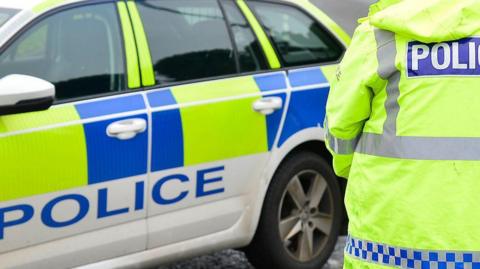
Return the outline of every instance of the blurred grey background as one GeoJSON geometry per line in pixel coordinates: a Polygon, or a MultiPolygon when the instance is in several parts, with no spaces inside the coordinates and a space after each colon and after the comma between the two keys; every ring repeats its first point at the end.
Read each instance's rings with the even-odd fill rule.
{"type": "Polygon", "coordinates": [[[339,24],[351,35],[352,35],[357,25],[357,19],[367,15],[369,6],[377,1],[372,0],[310,0],[314,3],[330,16],[334,20],[339,24]]]}
{"type": "MultiPolygon", "coordinates": [[[[357,25],[357,19],[366,16],[368,12],[369,5],[375,2],[374,0],[311,0],[334,20],[343,27],[348,34],[352,35],[357,25]]],[[[245,257],[241,252],[233,250],[228,250],[216,253],[181,262],[167,266],[161,267],[158,269],[253,269],[245,257]]],[[[324,269],[341,269],[343,264],[343,251],[345,238],[340,238],[334,253],[324,269]]]]}

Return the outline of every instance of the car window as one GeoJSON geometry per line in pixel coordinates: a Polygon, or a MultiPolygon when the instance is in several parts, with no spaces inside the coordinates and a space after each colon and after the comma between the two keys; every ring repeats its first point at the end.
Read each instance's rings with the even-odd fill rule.
{"type": "Polygon", "coordinates": [[[48,25],[44,24],[39,27],[29,35],[25,36],[24,40],[18,44],[14,54],[12,55],[12,59],[18,62],[25,61],[29,61],[44,59],[47,57],[47,43],[48,25]]]}
{"type": "Polygon", "coordinates": [[[0,8],[0,26],[1,26],[5,23],[19,11],[12,9],[10,9],[0,8]]]}
{"type": "Polygon", "coordinates": [[[235,55],[225,19],[217,0],[144,0],[136,2],[141,15],[149,45],[157,84],[165,84],[183,81],[232,74],[237,72],[235,55]]]}
{"type": "Polygon", "coordinates": [[[284,65],[288,67],[295,66],[333,61],[337,60],[343,55],[343,48],[328,32],[323,29],[321,25],[309,16],[300,10],[292,6],[265,2],[251,1],[249,3],[260,20],[279,53],[284,65]]]}
{"type": "Polygon", "coordinates": [[[125,70],[122,49],[122,40],[115,5],[108,3],[74,8],[57,13],[42,20],[24,33],[0,55],[0,77],[12,74],[21,74],[35,76],[49,81],[55,85],[57,100],[82,97],[119,91],[125,88],[125,70]]]}
{"type": "Polygon", "coordinates": [[[239,10],[234,1],[222,1],[222,2],[234,39],[238,53],[240,69],[241,72],[245,72],[262,70],[267,68],[266,60],[260,45],[248,23],[246,19],[239,10]]]}

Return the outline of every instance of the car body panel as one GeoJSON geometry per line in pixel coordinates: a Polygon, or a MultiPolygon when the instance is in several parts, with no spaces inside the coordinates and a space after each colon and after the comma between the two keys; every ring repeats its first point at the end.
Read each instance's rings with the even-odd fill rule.
{"type": "Polygon", "coordinates": [[[43,0],[30,0],[18,1],[0,0],[0,7],[5,8],[9,8],[22,10],[31,9],[39,4],[43,2],[43,0]]]}
{"type": "MultiPolygon", "coordinates": [[[[10,160],[20,162],[29,167],[33,175],[12,170],[10,174],[15,176],[15,182],[2,179],[3,187],[15,186],[13,190],[22,190],[22,193],[14,192],[4,192],[10,196],[3,195],[0,205],[5,216],[12,218],[21,213],[19,206],[30,206],[33,210],[32,217],[17,229],[3,228],[4,237],[0,242],[0,252],[7,253],[1,255],[2,266],[8,267],[20,263],[16,253],[31,251],[35,253],[20,259],[25,267],[36,263],[36,268],[47,268],[53,264],[81,264],[88,260],[95,261],[94,256],[90,256],[88,248],[106,246],[108,250],[102,252],[104,257],[114,257],[144,250],[146,245],[146,213],[143,195],[139,195],[138,186],[145,186],[147,174],[147,156],[149,139],[147,133],[138,135],[135,139],[125,142],[108,138],[105,129],[111,122],[132,118],[147,118],[145,101],[140,93],[55,106],[48,111],[1,117],[0,122],[14,131],[4,132],[0,138],[0,147],[11,152],[7,158],[26,156],[21,160],[10,160]],[[134,229],[135,233],[118,240],[90,241],[90,245],[80,243],[74,252],[50,252],[49,248],[58,249],[69,237],[73,241],[98,234],[110,234],[116,229],[134,229]],[[126,248],[121,247],[129,240],[136,243],[126,248]],[[71,258],[83,256],[83,260],[71,258]],[[121,215],[119,210],[129,212],[121,215]],[[43,254],[39,257],[38,251],[43,254]]],[[[14,169],[15,165],[1,169],[14,169]]],[[[2,159],[2,167],[6,161],[2,159]]]]}
{"type": "Polygon", "coordinates": [[[248,193],[253,187],[254,181],[262,176],[264,167],[268,161],[280,126],[283,109],[268,116],[261,115],[253,110],[253,103],[270,91],[285,95],[286,89],[286,77],[284,71],[266,75],[247,76],[195,83],[146,92],[152,106],[153,138],[152,172],[150,176],[150,188],[154,192],[158,180],[172,174],[187,175],[188,181],[181,182],[171,179],[172,184],[163,195],[172,199],[184,191],[189,192],[179,201],[174,203],[164,202],[170,206],[158,206],[158,202],[151,200],[149,204],[149,248],[166,245],[224,230],[234,225],[242,215],[242,210],[238,210],[238,205],[236,210],[206,211],[198,218],[214,220],[215,225],[194,221],[196,217],[190,217],[188,229],[189,233],[178,233],[179,229],[175,225],[162,227],[161,223],[171,219],[169,212],[183,210],[203,204],[217,203],[238,197],[244,205],[248,203],[248,193]],[[199,193],[199,171],[211,171],[209,178],[220,180],[210,184],[204,194],[199,193]],[[179,126],[167,130],[164,126],[179,126]],[[183,152],[183,156],[178,156],[178,152],[183,152]]]}
{"type": "Polygon", "coordinates": [[[289,71],[288,75],[290,84],[292,88],[292,93],[290,97],[288,111],[279,144],[280,148],[286,140],[301,130],[309,128],[323,128],[323,123],[325,116],[325,108],[329,90],[329,84],[325,76],[319,67],[313,67],[309,68],[295,69],[289,71]]]}

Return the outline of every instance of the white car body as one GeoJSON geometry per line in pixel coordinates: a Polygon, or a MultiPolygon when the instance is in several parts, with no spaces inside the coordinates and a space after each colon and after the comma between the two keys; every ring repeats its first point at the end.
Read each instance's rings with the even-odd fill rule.
{"type": "MultiPolygon", "coordinates": [[[[249,244],[255,233],[259,220],[265,196],[275,172],[288,155],[300,147],[322,146],[324,138],[323,119],[319,118],[316,126],[309,126],[298,131],[280,143],[291,104],[291,94],[319,90],[328,92],[330,85],[327,81],[310,85],[292,86],[291,81],[295,73],[308,72],[326,73],[326,69],[332,70],[331,64],[268,72],[268,75],[278,75],[285,79],[286,87],[268,93],[285,95],[282,115],[272,149],[268,152],[154,172],[121,179],[53,193],[48,193],[0,203],[0,209],[23,204],[32,205],[36,214],[29,221],[17,226],[5,227],[5,238],[0,241],[0,268],[60,268],[80,266],[84,268],[130,268],[154,266],[227,248],[243,247],[249,244]],[[87,199],[90,204],[82,221],[65,229],[54,229],[43,224],[40,213],[47,212],[46,206],[57,198],[71,193],[87,199]],[[185,196],[179,201],[166,205],[158,205],[151,196],[159,179],[164,179],[172,175],[183,175],[186,180],[172,180],[163,182],[159,188],[161,196],[173,199],[185,192],[185,196]],[[109,216],[99,221],[100,204],[110,212],[117,210],[128,209],[128,213],[109,216]],[[199,196],[199,192],[220,191],[215,195],[199,196]],[[105,201],[99,202],[100,191],[104,196],[105,201]]],[[[20,1],[0,0],[0,7],[22,10],[0,27],[0,49],[9,42],[16,34],[42,14],[33,11],[34,7],[44,4],[43,0],[24,0],[20,1]]],[[[148,167],[151,168],[151,121],[152,113],[170,108],[156,108],[147,104],[144,109],[80,120],[74,123],[65,123],[0,134],[1,138],[67,126],[71,124],[84,124],[135,115],[141,113],[147,115],[149,152],[148,167]]],[[[71,220],[78,212],[79,205],[71,201],[65,201],[50,209],[50,215],[57,220],[71,220]]],[[[215,99],[178,106],[180,108],[218,103],[245,98],[262,98],[262,93],[215,99]]],[[[163,90],[159,88],[140,92],[123,94],[122,97],[140,96],[147,101],[150,93],[163,90]]],[[[90,104],[92,99],[61,104],[56,104],[54,108],[90,104]]],[[[5,213],[6,221],[22,219],[20,211],[5,213]]],[[[82,1],[51,1],[53,7],[82,1]]],[[[118,96],[96,98],[93,102],[102,102],[118,98],[118,96]]],[[[319,147],[316,152],[327,153],[319,147]]],[[[294,5],[297,1],[290,0],[294,5]]]]}

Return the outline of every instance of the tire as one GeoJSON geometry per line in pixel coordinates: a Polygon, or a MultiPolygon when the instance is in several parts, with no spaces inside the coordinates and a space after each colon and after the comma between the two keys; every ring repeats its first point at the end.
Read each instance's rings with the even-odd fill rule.
{"type": "Polygon", "coordinates": [[[265,199],[259,224],[257,231],[251,244],[244,250],[253,266],[258,269],[321,269],[334,250],[341,228],[343,220],[343,200],[337,179],[331,168],[323,158],[313,152],[300,152],[286,159],[278,169],[271,183],[265,199]],[[307,197],[303,198],[299,190],[303,190],[307,197]],[[299,206],[300,202],[304,202],[304,207],[299,206]],[[320,200],[317,207],[314,206],[320,200]]]}

